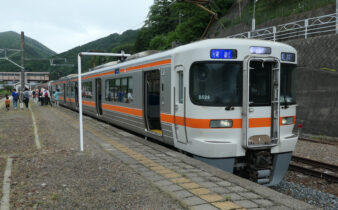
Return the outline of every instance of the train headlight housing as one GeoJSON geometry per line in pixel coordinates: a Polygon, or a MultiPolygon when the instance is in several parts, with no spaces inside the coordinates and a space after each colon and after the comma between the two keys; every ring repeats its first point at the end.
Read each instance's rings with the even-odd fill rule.
{"type": "Polygon", "coordinates": [[[280,124],[284,125],[288,125],[293,124],[293,117],[283,117],[282,119],[282,123],[280,124]]]}
{"type": "Polygon", "coordinates": [[[211,120],[210,123],[210,128],[231,128],[233,125],[233,121],[231,120],[211,120]]]}

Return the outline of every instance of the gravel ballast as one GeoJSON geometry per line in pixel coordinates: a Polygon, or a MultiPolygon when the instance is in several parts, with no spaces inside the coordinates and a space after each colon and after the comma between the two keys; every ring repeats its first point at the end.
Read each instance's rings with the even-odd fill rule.
{"type": "MultiPolygon", "coordinates": [[[[310,204],[329,210],[338,209],[338,183],[330,183],[323,179],[313,177],[296,172],[288,171],[282,182],[277,186],[272,188],[274,189],[291,196],[297,199],[302,200],[310,204]]],[[[299,156],[323,162],[331,164],[338,165],[338,144],[329,145],[329,144],[316,143],[307,141],[298,140],[295,150],[293,154],[299,156]]]]}
{"type": "Polygon", "coordinates": [[[300,200],[303,200],[312,205],[313,205],[324,208],[326,210],[334,210],[338,209],[338,198],[334,195],[322,192],[306,186],[301,184],[298,184],[286,181],[282,181],[278,186],[272,188],[280,192],[284,193],[293,197],[300,200]]]}

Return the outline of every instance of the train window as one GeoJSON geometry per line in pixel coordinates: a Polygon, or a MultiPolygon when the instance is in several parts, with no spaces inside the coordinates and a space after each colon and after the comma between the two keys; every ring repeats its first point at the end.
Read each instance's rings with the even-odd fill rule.
{"type": "Polygon", "coordinates": [[[193,103],[198,105],[207,106],[241,106],[242,96],[242,64],[239,62],[196,62],[192,64],[190,71],[190,97],[193,103]]]}
{"type": "Polygon", "coordinates": [[[71,88],[72,90],[72,85],[71,84],[67,84],[66,87],[67,89],[66,94],[67,92],[67,97],[71,97],[71,90],[72,92],[71,88]]]}
{"type": "Polygon", "coordinates": [[[178,100],[180,104],[183,104],[183,71],[179,71],[178,74],[179,83],[178,86],[179,86],[178,93],[178,99],[180,100],[178,100]]]}
{"type": "Polygon", "coordinates": [[[281,77],[280,96],[280,101],[281,105],[285,105],[296,104],[296,86],[295,82],[296,70],[296,65],[290,64],[282,64],[281,67],[281,77]]]}
{"type": "Polygon", "coordinates": [[[106,80],[105,93],[105,99],[106,101],[110,101],[124,103],[129,103],[133,101],[132,92],[133,94],[133,82],[132,77],[124,77],[126,78],[110,79],[106,80]]]}
{"type": "Polygon", "coordinates": [[[271,77],[272,63],[270,62],[266,62],[265,61],[264,66],[261,61],[251,61],[253,62],[250,62],[251,71],[250,69],[249,94],[249,101],[253,103],[249,106],[269,106],[271,103],[271,77]]]}
{"type": "Polygon", "coordinates": [[[133,81],[132,77],[128,77],[128,83],[127,98],[127,102],[129,103],[133,101],[133,81]]]}
{"type": "Polygon", "coordinates": [[[85,98],[92,98],[93,94],[92,93],[92,82],[83,82],[82,85],[82,97],[85,98]]]}

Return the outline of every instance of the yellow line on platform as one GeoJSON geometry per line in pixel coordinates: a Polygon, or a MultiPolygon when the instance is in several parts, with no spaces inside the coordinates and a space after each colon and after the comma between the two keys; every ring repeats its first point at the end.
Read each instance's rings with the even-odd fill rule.
{"type": "MultiPolygon", "coordinates": [[[[170,169],[166,168],[166,167],[159,164],[139,153],[116,141],[111,138],[96,131],[92,128],[84,125],[84,129],[86,130],[110,144],[120,151],[128,155],[146,167],[160,175],[164,176],[172,182],[182,187],[186,190],[189,191],[198,197],[208,202],[215,207],[221,209],[245,209],[241,207],[234,203],[229,201],[225,201],[225,198],[215,193],[214,193],[192,181],[188,178],[184,177],[170,169]]],[[[78,121],[67,115],[59,110],[56,110],[64,116],[69,119],[75,123],[79,123],[78,121]]]]}
{"type": "Polygon", "coordinates": [[[31,108],[31,106],[29,106],[29,109],[31,113],[33,124],[34,131],[35,141],[37,149],[41,150],[39,149],[41,149],[41,145],[39,140],[38,129],[37,127],[35,118],[34,113],[31,108]]]}

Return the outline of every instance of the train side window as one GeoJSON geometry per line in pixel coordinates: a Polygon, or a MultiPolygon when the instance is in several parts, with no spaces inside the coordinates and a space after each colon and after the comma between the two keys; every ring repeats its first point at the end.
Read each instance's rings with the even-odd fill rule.
{"type": "Polygon", "coordinates": [[[132,97],[133,91],[133,82],[132,77],[123,77],[125,78],[112,79],[106,80],[106,86],[105,97],[106,101],[110,101],[124,103],[131,103],[133,100],[133,95],[132,97]]]}
{"type": "Polygon", "coordinates": [[[92,82],[83,82],[82,87],[82,97],[85,98],[92,98],[92,82]]]}
{"type": "Polygon", "coordinates": [[[128,77],[128,83],[127,96],[126,103],[131,103],[133,100],[133,81],[132,77],[128,77]]]}
{"type": "Polygon", "coordinates": [[[183,71],[179,71],[178,74],[178,102],[181,104],[183,104],[183,99],[184,101],[183,97],[184,93],[183,95],[183,71]]]}
{"type": "Polygon", "coordinates": [[[113,101],[114,92],[115,92],[114,86],[115,80],[111,79],[109,79],[105,81],[105,100],[108,101],[113,101]]]}

